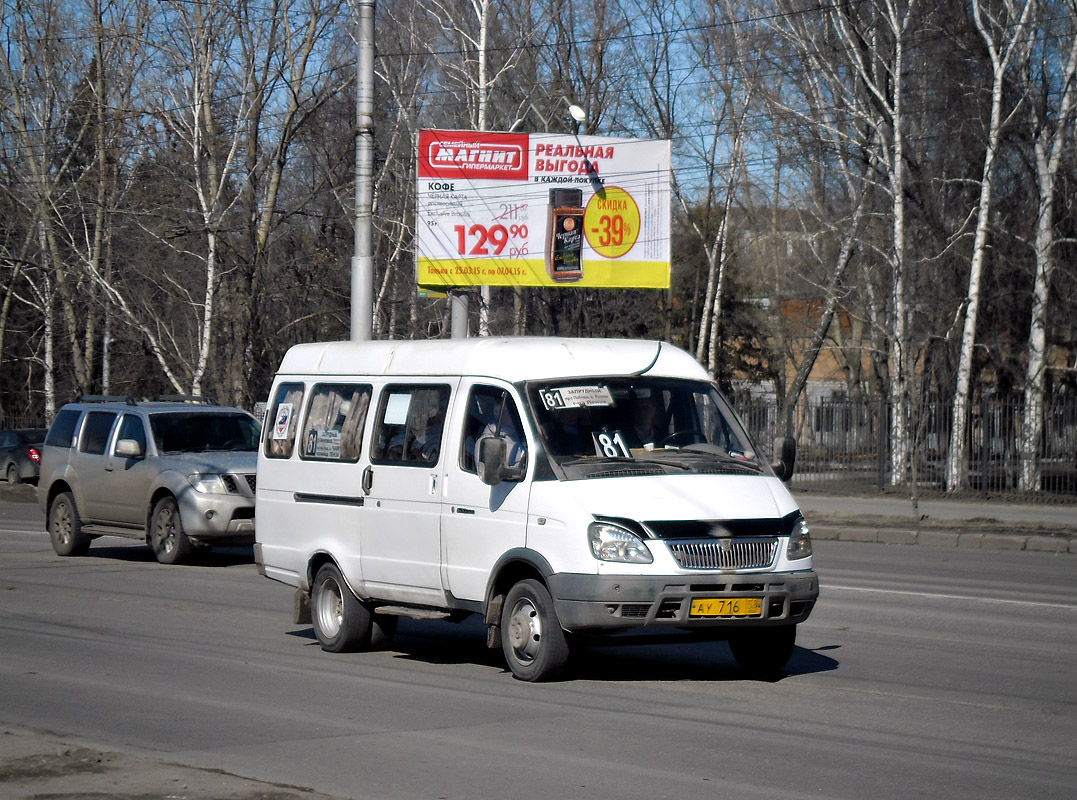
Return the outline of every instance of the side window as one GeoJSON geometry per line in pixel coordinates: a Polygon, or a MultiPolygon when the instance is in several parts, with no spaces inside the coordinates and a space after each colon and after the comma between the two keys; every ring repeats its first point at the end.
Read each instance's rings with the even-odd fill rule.
{"type": "Polygon", "coordinates": [[[360,456],[363,432],[370,400],[372,387],[368,385],[340,384],[318,384],[313,389],[302,436],[302,449],[300,455],[302,459],[356,462],[360,456]]]}
{"type": "Polygon", "coordinates": [[[6,448],[14,446],[16,443],[14,440],[14,434],[0,433],[0,448],[6,448]]]}
{"type": "Polygon", "coordinates": [[[265,438],[265,456],[273,458],[289,458],[293,452],[304,389],[303,383],[284,383],[279,385],[268,410],[265,438]]]}
{"type": "Polygon", "coordinates": [[[468,409],[460,455],[460,465],[463,470],[473,473],[477,472],[477,443],[484,437],[499,436],[506,439],[507,447],[506,458],[507,466],[520,467],[526,463],[526,439],[515,402],[505,389],[486,386],[474,386],[468,401],[468,409]]]}
{"type": "Polygon", "coordinates": [[[146,441],[145,426],[141,418],[132,414],[125,414],[121,419],[117,442],[122,439],[131,439],[136,441],[140,446],[142,453],[146,454],[146,441]]]}
{"type": "Polygon", "coordinates": [[[46,438],[45,444],[60,447],[71,447],[77,422],[79,418],[80,412],[74,409],[66,409],[59,412],[52,424],[46,438]]]}
{"type": "Polygon", "coordinates": [[[102,412],[94,411],[86,414],[86,418],[83,424],[80,440],[80,450],[85,453],[99,455],[103,455],[106,450],[111,430],[117,415],[112,412],[102,412]]]}
{"type": "Polygon", "coordinates": [[[448,386],[390,386],[384,389],[381,396],[370,460],[385,464],[402,464],[418,466],[431,466],[438,461],[450,390],[448,386]]]}

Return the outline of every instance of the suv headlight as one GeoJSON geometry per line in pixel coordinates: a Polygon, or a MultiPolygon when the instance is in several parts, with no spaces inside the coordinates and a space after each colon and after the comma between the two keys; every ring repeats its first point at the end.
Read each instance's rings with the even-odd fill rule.
{"type": "Polygon", "coordinates": [[[810,529],[805,519],[801,516],[795,524],[789,538],[789,542],[787,548],[787,558],[793,560],[805,558],[812,555],[812,546],[810,536],[810,529]]]}
{"type": "Polygon", "coordinates": [[[221,476],[217,474],[209,473],[197,473],[188,476],[188,480],[191,485],[197,492],[205,494],[229,494],[228,490],[221,476]]]}
{"type": "Polygon", "coordinates": [[[653,557],[644,541],[626,529],[606,522],[594,522],[589,525],[588,534],[593,555],[599,560],[615,562],[647,564],[652,563],[653,557]]]}

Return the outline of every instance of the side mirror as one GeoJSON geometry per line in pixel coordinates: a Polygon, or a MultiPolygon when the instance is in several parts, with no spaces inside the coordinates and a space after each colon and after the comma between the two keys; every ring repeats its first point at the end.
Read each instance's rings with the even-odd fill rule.
{"type": "Polygon", "coordinates": [[[784,482],[788,482],[794,474],[795,468],[797,445],[795,438],[788,436],[776,437],[774,444],[774,460],[771,465],[777,477],[784,482]]]}
{"type": "Polygon", "coordinates": [[[121,439],[116,443],[115,455],[127,458],[143,458],[143,453],[142,447],[138,441],[133,439],[121,439]]]}
{"type": "Polygon", "coordinates": [[[492,486],[496,485],[503,480],[503,467],[507,450],[505,439],[489,436],[479,440],[478,447],[478,459],[477,471],[481,481],[485,484],[492,486]]]}

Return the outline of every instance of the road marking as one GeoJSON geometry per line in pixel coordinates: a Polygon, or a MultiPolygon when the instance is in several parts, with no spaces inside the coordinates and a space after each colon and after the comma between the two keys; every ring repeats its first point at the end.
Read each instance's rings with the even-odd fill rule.
{"type": "Polygon", "coordinates": [[[824,581],[821,586],[824,591],[837,590],[842,591],[876,593],[928,598],[972,601],[979,602],[1045,608],[1051,608],[1077,611],[1077,604],[1051,603],[1032,601],[1005,599],[1001,598],[911,591],[835,585],[824,581]]]}

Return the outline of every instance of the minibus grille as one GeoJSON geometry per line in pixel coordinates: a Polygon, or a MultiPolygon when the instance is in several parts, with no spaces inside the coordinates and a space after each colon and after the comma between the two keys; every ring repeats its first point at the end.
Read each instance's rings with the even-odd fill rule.
{"type": "Polygon", "coordinates": [[[778,540],[774,538],[725,539],[674,541],[667,542],[671,551],[681,567],[687,569],[713,570],[744,569],[757,569],[769,567],[774,561],[777,551],[778,540]]]}

